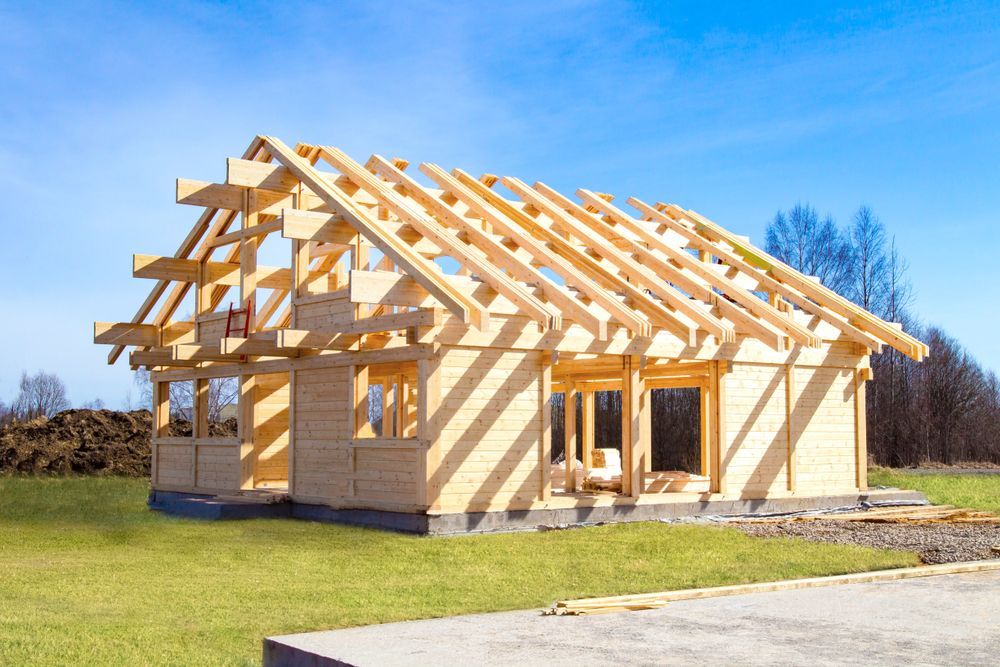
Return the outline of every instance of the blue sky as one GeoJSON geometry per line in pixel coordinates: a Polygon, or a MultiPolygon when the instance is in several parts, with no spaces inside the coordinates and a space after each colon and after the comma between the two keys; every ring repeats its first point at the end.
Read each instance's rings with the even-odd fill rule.
{"type": "Polygon", "coordinates": [[[880,4],[639,2],[371,3],[0,3],[0,186],[5,204],[0,272],[5,287],[0,298],[0,400],[12,401],[21,369],[58,371],[76,404],[97,397],[116,408],[132,385],[127,365],[106,366],[107,347],[91,345],[93,320],[128,320],[152,284],[130,277],[132,252],[171,255],[198,212],[173,203],[175,177],[222,180],[225,157],[240,155],[255,133],[339,146],[361,160],[373,152],[546,182],[570,193],[578,187],[680,203],[762,243],[764,227],[777,210],[803,200],[843,222],[864,202],[885,221],[910,265],[919,316],[944,326],[987,365],[1000,370],[1000,347],[993,337],[1000,324],[995,292],[1000,276],[1000,10],[996,3],[884,3],[880,4]]]}

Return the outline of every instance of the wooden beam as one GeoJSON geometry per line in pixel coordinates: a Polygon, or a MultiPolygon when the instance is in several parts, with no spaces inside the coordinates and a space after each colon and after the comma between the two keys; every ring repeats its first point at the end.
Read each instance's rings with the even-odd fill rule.
{"type": "Polygon", "coordinates": [[[293,152],[277,138],[264,137],[265,144],[270,152],[301,181],[320,196],[334,211],[342,216],[362,235],[432,294],[448,309],[480,329],[488,329],[488,312],[480,305],[459,292],[452,290],[441,279],[440,269],[393,236],[363,211],[341,190],[321,177],[311,165],[293,152]]]}
{"type": "Polygon", "coordinates": [[[924,343],[906,334],[900,329],[857,306],[828,288],[808,278],[775,258],[752,246],[695,212],[670,204],[663,207],[679,217],[688,219],[696,226],[696,230],[724,241],[751,263],[767,271],[775,278],[794,287],[812,300],[846,318],[852,324],[876,336],[894,348],[918,361],[928,354],[928,348],[924,343]]]}
{"type": "Polygon", "coordinates": [[[239,489],[253,489],[255,485],[255,473],[256,461],[254,441],[255,395],[256,377],[252,374],[246,374],[239,377],[240,386],[238,402],[238,436],[240,444],[238,449],[239,477],[239,489]]]}
{"type": "Polygon", "coordinates": [[[704,237],[662,212],[632,196],[628,201],[629,205],[640,211],[652,221],[683,237],[691,246],[704,253],[713,255],[738,271],[743,275],[758,282],[761,289],[780,295],[806,312],[811,313],[840,330],[849,338],[875,351],[881,351],[881,341],[855,327],[846,321],[806,298],[803,294],[756,268],[727,247],[704,237]]]}
{"type": "Polygon", "coordinates": [[[404,188],[404,192],[441,219],[444,223],[466,235],[470,242],[483,251],[489,259],[516,279],[537,285],[553,307],[561,310],[546,311],[551,319],[551,328],[558,329],[561,325],[560,321],[563,316],[572,318],[600,338],[607,337],[607,319],[600,318],[590,311],[586,306],[532,265],[521,260],[514,251],[473,221],[464,216],[440,199],[429,194],[412,179],[379,155],[373,155],[368,163],[380,175],[404,188]]]}
{"type": "Polygon", "coordinates": [[[859,369],[854,372],[855,397],[854,406],[855,428],[855,442],[856,480],[859,490],[863,492],[868,489],[867,474],[867,433],[866,400],[866,375],[859,369]]]}
{"type": "MultiPolygon", "coordinates": [[[[576,192],[586,203],[608,216],[610,220],[628,230],[649,248],[661,253],[678,267],[673,273],[685,276],[691,274],[707,282],[710,288],[697,288],[690,279],[683,280],[700,298],[716,305],[724,315],[776,349],[783,349],[783,336],[787,335],[800,344],[816,347],[823,342],[809,330],[725,276],[711,269],[710,265],[695,258],[685,251],[664,242],[662,238],[648,230],[645,225],[590,191],[581,189],[576,192]],[[744,309],[710,292],[713,286],[740,305],[744,309]]],[[[636,251],[645,254],[642,250],[636,251]]]]}
{"type": "Polygon", "coordinates": [[[576,479],[576,455],[577,447],[576,418],[576,410],[577,394],[576,389],[572,382],[567,382],[564,394],[564,434],[565,470],[566,492],[575,492],[577,488],[576,479]]]}
{"type": "Polygon", "coordinates": [[[539,442],[539,464],[541,476],[539,494],[539,500],[547,500],[551,498],[552,491],[551,472],[552,463],[551,434],[551,398],[552,376],[552,355],[541,353],[541,388],[539,394],[539,409],[542,419],[539,442]]]}
{"type": "Polygon", "coordinates": [[[785,370],[786,414],[787,442],[787,460],[786,464],[787,474],[787,489],[791,492],[795,492],[797,485],[797,442],[799,433],[795,420],[796,395],[795,368],[794,364],[786,364],[785,370]]]}
{"type": "MultiPolygon", "coordinates": [[[[187,380],[200,377],[229,377],[244,374],[263,374],[299,370],[310,370],[320,368],[333,368],[355,365],[385,364],[416,361],[438,355],[438,346],[431,344],[410,344],[382,349],[368,349],[357,351],[328,352],[288,359],[213,364],[191,369],[156,371],[151,375],[160,380],[187,380]]],[[[153,365],[182,365],[186,363],[197,366],[196,362],[170,362],[168,357],[167,363],[153,365]]]]}
{"type": "Polygon", "coordinates": [[[276,345],[277,331],[262,332],[265,336],[260,338],[260,334],[254,334],[249,338],[234,337],[222,338],[219,343],[219,350],[224,355],[231,355],[242,356],[246,355],[282,357],[296,357],[300,354],[297,350],[276,345]]]}
{"type": "MultiPolygon", "coordinates": [[[[331,147],[322,147],[321,151],[324,159],[348,176],[354,183],[374,197],[401,220],[410,225],[422,235],[447,253],[468,271],[474,273],[498,292],[521,307],[525,314],[541,323],[544,328],[552,326],[553,314],[541,302],[509,278],[482,255],[476,246],[471,246],[446,229],[432,217],[410,202],[362,166],[338,149],[331,147]]],[[[420,188],[410,184],[411,194],[420,188]]]]}
{"type": "Polygon", "coordinates": [[[417,504],[426,504],[429,509],[441,509],[441,492],[443,483],[441,465],[442,451],[441,434],[445,419],[441,412],[442,388],[441,359],[436,356],[417,361],[417,399],[416,436],[418,440],[428,443],[425,451],[417,453],[420,472],[417,476],[417,504]]]}
{"type": "Polygon", "coordinates": [[[265,236],[272,233],[281,231],[283,227],[283,223],[281,218],[260,224],[248,229],[241,229],[221,235],[217,237],[209,243],[209,247],[218,247],[242,241],[244,239],[253,236],[265,236]]]}
{"type": "MultiPolygon", "coordinates": [[[[178,178],[176,185],[176,203],[182,204],[206,207],[212,209],[222,209],[240,212],[243,207],[243,198],[248,189],[235,186],[178,178]]],[[[253,191],[260,201],[260,213],[268,215],[278,215],[283,207],[292,207],[292,194],[255,189],[253,191]]]]}
{"type": "Polygon", "coordinates": [[[616,294],[610,292],[581,267],[593,268],[590,261],[582,256],[577,257],[572,261],[529,234],[524,233],[525,226],[535,225],[532,219],[468,174],[456,168],[450,175],[435,165],[425,163],[421,165],[421,171],[461,201],[511,241],[528,252],[535,262],[548,267],[562,277],[568,285],[574,286],[637,335],[647,337],[652,335],[652,327],[649,321],[618,299],[616,294]]]}
{"type": "Polygon", "coordinates": [[[583,476],[586,477],[592,468],[592,457],[595,439],[595,395],[593,391],[583,391],[581,402],[581,439],[580,437],[583,469],[583,476]]]}
{"type": "MultiPolygon", "coordinates": [[[[235,215],[231,210],[217,216],[218,209],[207,209],[201,213],[197,221],[176,251],[174,256],[178,258],[186,258],[195,252],[195,259],[203,259],[211,250],[207,244],[218,235],[225,232],[235,215]],[[198,242],[205,238],[200,247],[198,242]]],[[[160,280],[152,289],[133,317],[132,323],[142,323],[167,289],[169,282],[160,280]]],[[[154,324],[163,324],[170,320],[178,304],[188,289],[188,285],[178,285],[155,319],[154,324]]],[[[259,157],[263,143],[259,137],[255,137],[243,155],[243,159],[254,159],[259,157]]],[[[114,364],[126,347],[117,344],[108,354],[108,364],[114,364]]]]}
{"type": "Polygon", "coordinates": [[[347,338],[356,340],[358,335],[405,330],[410,327],[423,326],[438,326],[441,322],[442,314],[440,309],[428,309],[426,310],[410,311],[366,318],[326,330],[299,330],[285,329],[274,332],[277,336],[278,347],[295,348],[341,349],[347,338]]]}
{"type": "MultiPolygon", "coordinates": [[[[133,277],[151,279],[194,283],[198,280],[199,262],[191,259],[180,259],[150,255],[136,254],[133,257],[133,277]]],[[[240,263],[228,262],[205,262],[207,282],[217,285],[240,286],[240,263]]],[[[291,283],[291,274],[288,268],[265,266],[257,266],[257,286],[269,289],[288,289],[291,283]]],[[[331,276],[327,272],[311,271],[308,277],[309,282],[329,287],[331,276]]]]}
{"type": "Polygon", "coordinates": [[[631,357],[626,357],[621,379],[622,385],[621,401],[622,405],[622,493],[637,499],[641,495],[643,488],[643,473],[641,423],[641,397],[643,390],[638,366],[631,357]]]}
{"type": "MultiPolygon", "coordinates": [[[[580,252],[572,241],[559,235],[539,218],[535,219],[536,227],[529,230],[561,248],[571,259],[582,254],[597,268],[591,268],[591,273],[604,272],[604,279],[610,287],[624,290],[635,306],[668,328],[676,331],[681,326],[680,336],[695,323],[727,343],[736,339],[733,328],[710,313],[703,306],[671,285],[669,281],[686,283],[685,289],[697,290],[700,286],[674,271],[669,276],[661,276],[618,249],[605,238],[562,210],[518,179],[509,177],[501,179],[505,186],[583,243],[588,252],[597,254],[625,276],[613,276],[588,254],[580,252]],[[657,302],[647,294],[646,290],[658,295],[664,303],[657,302]]],[[[709,291],[702,288],[703,296],[709,296],[709,291]]]]}

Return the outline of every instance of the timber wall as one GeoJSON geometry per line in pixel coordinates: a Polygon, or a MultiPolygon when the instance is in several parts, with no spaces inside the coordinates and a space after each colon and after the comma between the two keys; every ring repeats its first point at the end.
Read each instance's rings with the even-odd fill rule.
{"type": "Polygon", "coordinates": [[[542,376],[543,352],[525,352],[445,348],[441,357],[440,442],[440,505],[443,510],[480,511],[526,507],[541,497],[544,420],[542,376]]]}
{"type": "Polygon", "coordinates": [[[866,456],[864,431],[857,428],[858,410],[864,419],[864,404],[857,401],[857,367],[818,367],[733,363],[725,377],[725,439],[722,453],[725,493],[748,498],[764,498],[793,492],[797,495],[813,495],[855,491],[859,489],[858,459],[866,456]]]}

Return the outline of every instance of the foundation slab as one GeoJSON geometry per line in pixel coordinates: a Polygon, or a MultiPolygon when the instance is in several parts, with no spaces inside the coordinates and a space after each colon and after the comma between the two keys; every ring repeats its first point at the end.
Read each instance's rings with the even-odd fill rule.
{"type": "Polygon", "coordinates": [[[336,523],[425,535],[442,535],[529,530],[550,527],[674,519],[720,515],[777,514],[851,506],[863,503],[897,502],[926,503],[926,497],[920,492],[894,489],[883,489],[864,493],[765,499],[734,499],[610,504],[595,506],[429,515],[362,509],[340,509],[319,505],[293,502],[271,503],[249,502],[197,494],[157,491],[150,493],[149,507],[176,516],[220,520],[263,518],[291,518],[329,523],[336,523]]]}

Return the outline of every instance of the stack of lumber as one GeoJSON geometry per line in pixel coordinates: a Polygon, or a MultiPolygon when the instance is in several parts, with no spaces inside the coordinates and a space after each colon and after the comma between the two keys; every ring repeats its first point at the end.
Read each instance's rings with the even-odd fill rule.
{"type": "Polygon", "coordinates": [[[791,517],[743,518],[736,521],[759,523],[774,523],[792,521],[842,521],[884,523],[928,524],[933,523],[959,523],[1000,524],[1000,517],[985,512],[945,505],[922,505],[918,506],[888,507],[842,513],[819,514],[791,517]]]}
{"type": "Polygon", "coordinates": [[[637,611],[662,608],[668,603],[664,593],[642,594],[563,601],[557,601],[551,608],[544,611],[544,615],[591,615],[629,611],[637,611]]]}

